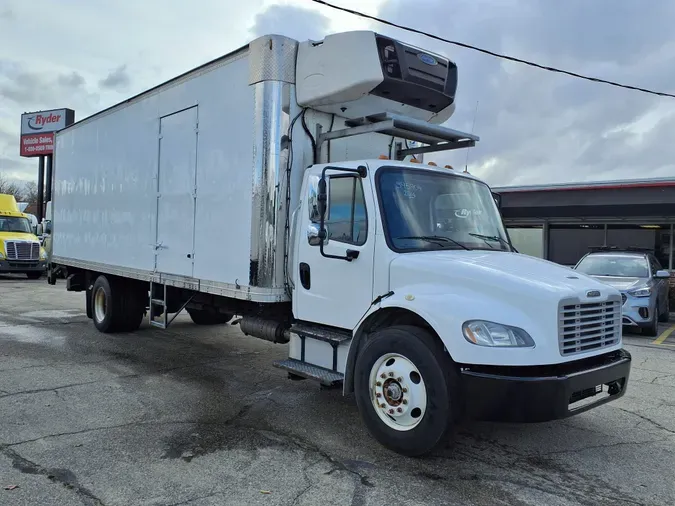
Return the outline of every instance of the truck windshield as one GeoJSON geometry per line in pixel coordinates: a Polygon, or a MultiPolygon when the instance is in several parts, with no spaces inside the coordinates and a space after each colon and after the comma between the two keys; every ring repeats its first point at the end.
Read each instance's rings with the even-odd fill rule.
{"type": "Polygon", "coordinates": [[[30,223],[27,218],[18,217],[4,216],[0,216],[0,233],[4,232],[25,233],[32,233],[30,223]]]}
{"type": "Polygon", "coordinates": [[[649,266],[647,260],[643,257],[631,255],[589,255],[584,258],[575,269],[587,275],[598,276],[624,277],[639,278],[647,278],[650,274],[649,266]]]}
{"type": "Polygon", "coordinates": [[[390,247],[397,252],[442,249],[488,249],[511,251],[501,219],[491,192],[484,183],[453,174],[402,168],[382,168],[378,174],[377,189],[383,212],[384,227],[390,247]]]}

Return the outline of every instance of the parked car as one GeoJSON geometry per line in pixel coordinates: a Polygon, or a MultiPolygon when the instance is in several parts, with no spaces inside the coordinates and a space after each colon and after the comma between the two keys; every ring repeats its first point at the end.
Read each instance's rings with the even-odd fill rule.
{"type": "Polygon", "coordinates": [[[624,326],[640,328],[645,335],[656,336],[658,332],[658,323],[669,321],[670,306],[669,289],[670,272],[663,269],[658,260],[652,253],[627,249],[618,249],[608,248],[588,253],[577,263],[574,269],[617,288],[622,293],[622,319],[624,326]]]}

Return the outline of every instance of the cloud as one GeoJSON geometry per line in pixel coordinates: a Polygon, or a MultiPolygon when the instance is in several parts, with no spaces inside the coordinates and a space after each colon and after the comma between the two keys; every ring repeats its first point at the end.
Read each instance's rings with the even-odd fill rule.
{"type": "Polygon", "coordinates": [[[0,12],[0,21],[11,21],[15,19],[15,15],[13,11],[10,7],[4,7],[0,12]]]}
{"type": "Polygon", "coordinates": [[[69,101],[72,96],[80,96],[85,92],[86,82],[83,76],[76,71],[54,75],[49,72],[39,72],[28,69],[22,64],[14,62],[0,60],[0,98],[8,100],[20,105],[26,104],[33,110],[59,107],[65,101],[69,101]]]}
{"type": "Polygon", "coordinates": [[[103,79],[99,80],[99,87],[106,89],[118,90],[127,88],[131,84],[131,79],[127,71],[127,65],[121,65],[112,71],[103,79]]]}
{"type": "Polygon", "coordinates": [[[331,31],[331,19],[316,11],[295,6],[282,4],[271,6],[256,15],[250,33],[255,37],[270,34],[283,35],[300,41],[310,39],[321,39],[331,31]]]}
{"type": "MultiPolygon", "coordinates": [[[[604,178],[652,177],[675,173],[675,144],[665,140],[663,129],[672,128],[675,118],[674,101],[577,79],[524,66],[379,25],[375,27],[405,41],[448,55],[459,65],[457,111],[447,124],[458,129],[470,130],[477,101],[476,132],[482,139],[469,153],[469,170],[497,185],[558,182],[604,178]]],[[[629,2],[616,2],[617,9],[576,0],[567,2],[496,0],[445,2],[441,0],[427,0],[420,4],[411,0],[389,0],[381,9],[379,16],[457,40],[550,65],[637,85],[670,90],[675,79],[675,44],[671,43],[668,22],[675,14],[675,3],[658,2],[645,9],[629,2]]],[[[467,152],[462,152],[426,157],[463,168],[467,152]]]]}

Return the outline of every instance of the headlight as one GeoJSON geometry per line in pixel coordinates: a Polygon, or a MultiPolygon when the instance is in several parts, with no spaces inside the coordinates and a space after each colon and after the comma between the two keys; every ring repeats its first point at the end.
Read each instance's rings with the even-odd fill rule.
{"type": "Polygon", "coordinates": [[[464,323],[462,328],[465,339],[471,343],[481,346],[496,347],[534,347],[535,343],[528,333],[522,329],[492,322],[477,320],[473,320],[464,323]]]}
{"type": "Polygon", "coordinates": [[[47,254],[45,250],[41,248],[40,255],[40,259],[42,260],[46,260],[48,255],[47,254]]]}
{"type": "Polygon", "coordinates": [[[636,297],[647,297],[651,295],[651,288],[645,287],[647,288],[641,288],[629,291],[628,293],[633,296],[636,297]]]}

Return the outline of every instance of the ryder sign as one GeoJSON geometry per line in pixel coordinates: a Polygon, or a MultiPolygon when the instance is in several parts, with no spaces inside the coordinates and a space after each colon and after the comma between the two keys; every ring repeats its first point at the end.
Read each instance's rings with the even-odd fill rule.
{"type": "Polygon", "coordinates": [[[55,110],[41,111],[21,114],[20,156],[31,157],[52,154],[54,145],[54,136],[56,132],[70,125],[74,122],[74,111],[71,109],[53,109],[55,110]]]}

